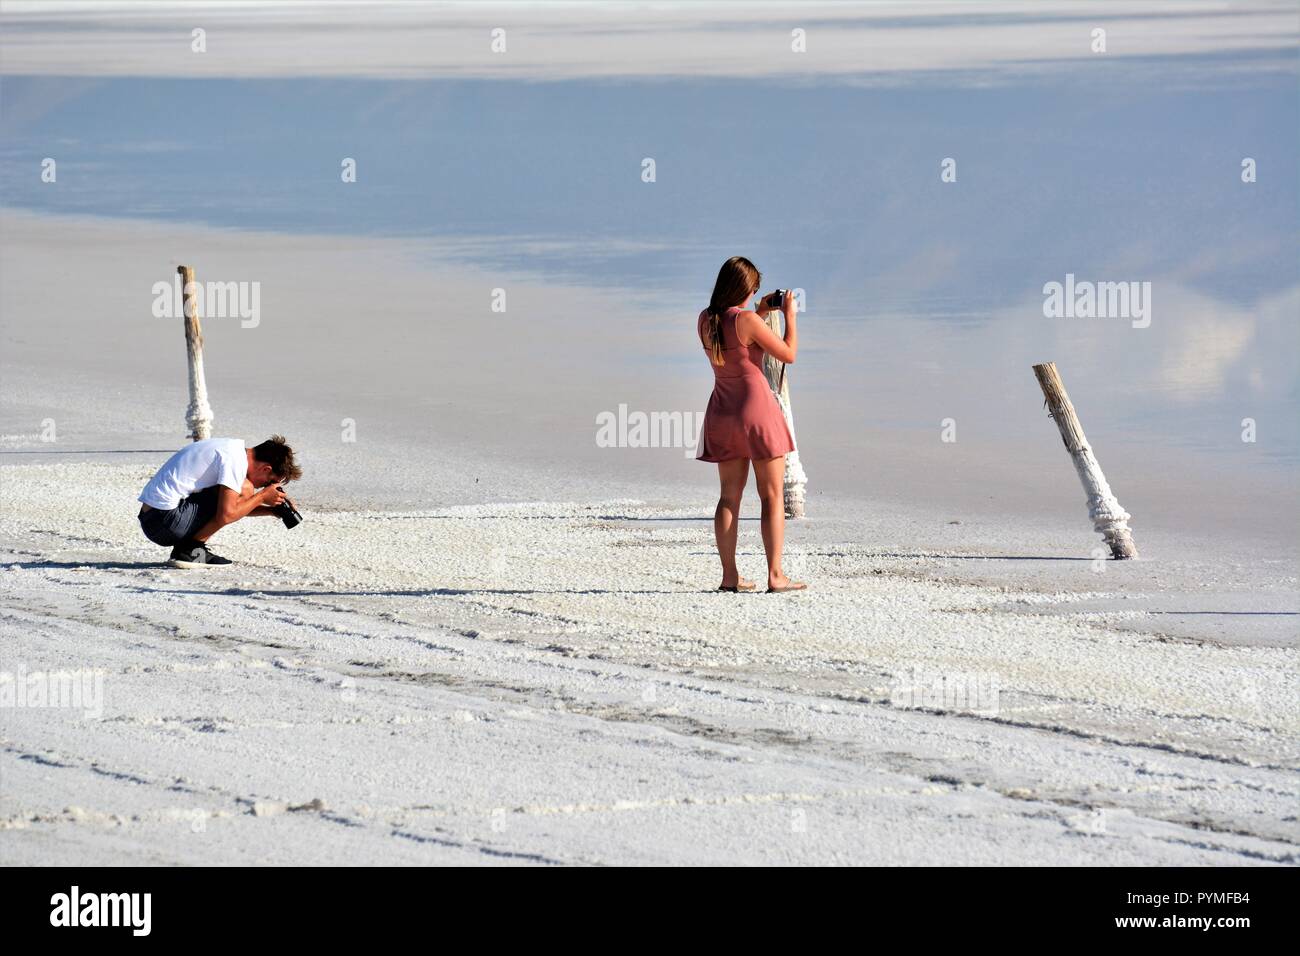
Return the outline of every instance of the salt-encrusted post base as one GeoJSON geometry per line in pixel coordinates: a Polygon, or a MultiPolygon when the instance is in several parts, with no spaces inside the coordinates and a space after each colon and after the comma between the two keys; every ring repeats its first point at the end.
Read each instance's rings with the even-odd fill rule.
{"type": "Polygon", "coordinates": [[[191,439],[196,441],[211,438],[211,425],[213,414],[208,402],[203,363],[202,348],[203,342],[200,321],[200,297],[194,278],[194,268],[181,265],[178,269],[182,283],[184,324],[187,350],[189,393],[189,403],[186,414],[186,423],[191,439]]]}
{"type": "MultiPolygon", "coordinates": [[[[787,518],[802,518],[805,513],[805,493],[807,480],[797,448],[786,454],[783,487],[784,509],[787,518]]],[[[780,406],[793,439],[795,432],[788,380],[786,380],[784,364],[769,355],[765,355],[763,368],[770,387],[780,406]]],[[[769,311],[764,319],[777,335],[782,334],[777,317],[781,312],[769,311]]]]}
{"type": "Polygon", "coordinates": [[[1137,558],[1137,551],[1128,526],[1129,515],[1120,505],[1111,490],[1089,445],[1054,363],[1049,362],[1032,366],[1043,393],[1050,415],[1056,422],[1064,443],[1071,456],[1087,497],[1089,512],[1096,530],[1101,533],[1115,559],[1137,558]]]}

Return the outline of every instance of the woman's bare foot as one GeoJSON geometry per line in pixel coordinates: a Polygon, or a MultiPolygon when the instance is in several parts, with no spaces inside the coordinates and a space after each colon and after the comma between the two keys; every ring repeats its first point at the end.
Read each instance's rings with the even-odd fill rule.
{"type": "Polygon", "coordinates": [[[768,593],[778,593],[803,590],[807,589],[808,585],[804,582],[794,581],[783,575],[779,576],[769,576],[768,587],[768,593]]]}
{"type": "Polygon", "coordinates": [[[727,582],[725,578],[718,590],[730,592],[747,592],[756,590],[756,583],[750,580],[742,578],[738,578],[733,582],[727,582]]]}

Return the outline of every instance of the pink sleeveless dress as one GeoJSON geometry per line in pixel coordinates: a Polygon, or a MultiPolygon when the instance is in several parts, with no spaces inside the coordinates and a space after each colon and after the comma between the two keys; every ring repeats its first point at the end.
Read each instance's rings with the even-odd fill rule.
{"type": "MultiPolygon", "coordinates": [[[[720,462],[738,459],[768,459],[788,454],[795,446],[781,409],[762,370],[764,352],[759,345],[752,343],[746,347],[739,342],[735,326],[740,307],[733,307],[722,314],[721,325],[724,365],[718,366],[709,361],[715,376],[714,388],[705,413],[698,461],[720,462]]],[[[708,318],[706,309],[699,317],[697,330],[703,342],[708,318]]]]}

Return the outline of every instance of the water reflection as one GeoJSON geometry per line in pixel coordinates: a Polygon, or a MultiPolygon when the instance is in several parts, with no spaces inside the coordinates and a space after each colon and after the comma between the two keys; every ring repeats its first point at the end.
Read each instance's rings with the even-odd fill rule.
{"type": "MultiPolygon", "coordinates": [[[[457,263],[495,283],[595,289],[604,304],[572,348],[613,372],[578,371],[568,386],[594,409],[610,407],[609,377],[642,389],[671,383],[673,400],[687,401],[699,372],[689,330],[722,258],[744,252],[764,270],[768,284],[806,289],[805,353],[796,372],[810,440],[848,447],[861,427],[903,428],[928,437],[943,417],[966,416],[974,433],[1009,441],[1039,429],[1028,366],[1051,357],[1087,406],[1088,429],[1117,441],[1185,448],[1241,462],[1241,420],[1259,422],[1260,443],[1249,464],[1293,468],[1300,459],[1297,418],[1300,270],[1297,264],[1297,64],[1276,52],[1287,36],[1266,29],[1271,12],[1237,20],[1232,42],[1205,46],[1217,27],[1193,11],[1166,11],[1171,48],[1100,63],[1073,51],[1078,12],[1031,17],[994,11],[939,17],[872,15],[871,29],[932,37],[868,71],[841,50],[815,74],[692,75],[661,47],[662,75],[590,76],[613,66],[575,47],[569,73],[546,82],[420,75],[300,76],[314,66],[292,65],[271,76],[115,76],[5,76],[0,174],[7,206],[39,212],[137,218],[309,235],[403,238],[436,279],[457,263]],[[1136,330],[1125,318],[1045,319],[1042,286],[1070,274],[1101,281],[1153,283],[1152,326],[1136,330]],[[940,73],[934,50],[960,51],[972,31],[988,31],[980,57],[940,73]],[[1016,37],[1028,28],[1061,58],[1029,60],[1016,37]],[[43,184],[33,170],[44,155],[59,159],[58,185],[43,184]],[[340,162],[357,159],[358,182],[341,183],[340,162]],[[1257,182],[1241,182],[1242,157],[1258,162],[1257,182]],[[642,179],[645,158],[654,159],[654,181],[642,179]],[[956,178],[940,178],[948,158],[956,178]]],[[[527,356],[518,357],[516,387],[528,394],[527,356]]],[[[822,25],[858,31],[855,17],[822,25]]]]}

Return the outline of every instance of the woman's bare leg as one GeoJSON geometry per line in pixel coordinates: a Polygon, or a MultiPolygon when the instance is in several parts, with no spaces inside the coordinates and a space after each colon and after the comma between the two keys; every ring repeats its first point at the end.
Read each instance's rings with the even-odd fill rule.
{"type": "Polygon", "coordinates": [[[753,462],[757,488],[762,507],[761,514],[762,536],[768,564],[768,589],[784,589],[799,584],[789,580],[783,573],[781,566],[784,532],[784,500],[783,487],[785,468],[784,456],[753,462]]]}
{"type": "Polygon", "coordinates": [[[737,587],[742,583],[736,563],[736,551],[740,505],[749,472],[749,461],[745,458],[718,463],[720,483],[720,495],[714,517],[715,535],[723,572],[722,587],[737,587]]]}

